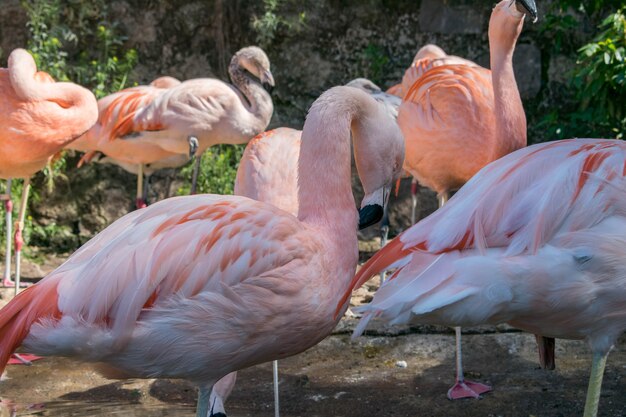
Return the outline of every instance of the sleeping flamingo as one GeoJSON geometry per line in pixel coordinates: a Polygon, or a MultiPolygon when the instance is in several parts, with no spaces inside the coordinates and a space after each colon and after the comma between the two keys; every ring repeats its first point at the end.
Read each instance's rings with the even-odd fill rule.
{"type": "Polygon", "coordinates": [[[0,178],[8,178],[5,199],[7,235],[6,243],[5,271],[2,284],[6,287],[15,286],[16,294],[20,285],[22,237],[26,205],[30,187],[30,177],[46,166],[52,156],[94,124],[97,118],[97,109],[96,100],[92,93],[76,84],[65,82],[55,82],[46,72],[38,72],[33,58],[25,49],[15,49],[9,56],[7,69],[0,67],[0,149],[0,178]],[[10,178],[24,178],[23,191],[19,211],[18,220],[15,225],[15,241],[16,259],[15,284],[10,278],[11,266],[11,217],[12,207],[10,193],[10,178]]]}
{"type": "MultiPolygon", "coordinates": [[[[486,164],[526,145],[526,123],[525,114],[515,80],[512,64],[512,55],[526,15],[536,17],[536,8],[533,0],[502,0],[493,10],[489,24],[490,57],[492,71],[477,66],[463,65],[446,65],[434,66],[417,77],[405,95],[398,114],[398,123],[404,135],[406,148],[405,169],[422,184],[437,192],[440,208],[448,200],[449,192],[460,187],[486,164]]],[[[463,379],[460,328],[456,328],[457,367],[456,382],[447,394],[450,399],[476,397],[492,388],[482,384],[463,379]]],[[[421,68],[419,63],[414,66],[416,71],[421,68]]]]}
{"type": "Polygon", "coordinates": [[[366,226],[376,221],[393,182],[401,170],[404,154],[403,138],[398,128],[370,96],[351,87],[335,87],[321,95],[312,106],[304,125],[298,168],[298,217],[269,204],[238,196],[199,195],[170,198],[122,217],[83,246],[59,268],[18,295],[0,311],[0,371],[13,350],[21,344],[35,354],[68,356],[99,363],[106,376],[182,378],[195,382],[200,388],[197,417],[224,412],[216,396],[209,399],[212,385],[227,374],[252,365],[297,354],[321,341],[336,325],[335,305],[347,289],[358,262],[357,225],[366,226]],[[356,163],[366,194],[361,204],[360,223],[351,189],[350,168],[350,131],[353,137],[356,163]]]}
{"type": "MultiPolygon", "coordinates": [[[[538,334],[561,338],[587,340],[593,352],[592,369],[584,416],[596,416],[606,358],[612,346],[626,328],[626,262],[626,143],[617,140],[573,139],[535,145],[510,154],[484,168],[473,178],[442,208],[404,232],[370,259],[357,274],[353,282],[354,289],[377,272],[390,267],[399,267],[388,282],[376,293],[372,302],[360,310],[366,314],[355,332],[361,332],[371,317],[377,317],[392,323],[418,322],[451,325],[470,325],[507,322],[513,326],[538,334]]],[[[350,290],[338,306],[343,309],[350,290]]]]}
{"type": "Polygon", "coordinates": [[[157,84],[129,88],[100,99],[98,103],[100,113],[98,123],[84,135],[71,144],[69,148],[91,153],[100,152],[121,163],[138,165],[137,207],[143,207],[143,164],[152,164],[175,155],[190,158],[201,153],[210,146],[220,143],[233,144],[245,143],[268,126],[273,110],[272,100],[265,88],[269,89],[275,85],[267,56],[260,48],[252,46],[243,48],[234,55],[229,66],[229,73],[233,84],[228,84],[216,79],[206,78],[188,80],[181,83],[171,77],[158,79],[157,84]]]}

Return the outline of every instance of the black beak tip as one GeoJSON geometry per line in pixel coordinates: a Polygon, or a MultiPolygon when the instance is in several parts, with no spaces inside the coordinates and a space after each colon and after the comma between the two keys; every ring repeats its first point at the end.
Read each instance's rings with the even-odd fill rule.
{"type": "Polygon", "coordinates": [[[268,82],[263,82],[262,85],[265,90],[269,93],[271,94],[274,88],[274,85],[268,82]]]}
{"type": "Polygon", "coordinates": [[[517,0],[517,1],[525,10],[526,14],[530,15],[532,18],[533,22],[536,22],[538,18],[538,14],[536,4],[534,0],[517,0]]]}
{"type": "Polygon", "coordinates": [[[359,210],[359,231],[374,224],[378,222],[382,219],[384,211],[382,206],[378,205],[367,205],[359,210]]]}

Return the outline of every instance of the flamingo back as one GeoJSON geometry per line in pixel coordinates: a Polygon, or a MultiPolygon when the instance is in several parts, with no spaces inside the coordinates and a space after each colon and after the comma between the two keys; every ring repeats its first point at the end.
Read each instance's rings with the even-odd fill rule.
{"type": "Polygon", "coordinates": [[[235,194],[247,197],[273,205],[297,216],[298,207],[297,194],[297,167],[300,150],[301,131],[288,128],[278,128],[258,135],[250,141],[245,150],[239,165],[235,182],[235,194]]]}
{"type": "Polygon", "coordinates": [[[478,170],[491,161],[495,146],[495,122],[493,90],[490,71],[479,67],[472,67],[465,65],[443,65],[431,69],[418,79],[406,93],[398,114],[398,123],[401,128],[405,138],[407,154],[412,156],[405,160],[405,169],[417,178],[420,183],[440,193],[458,188],[473,176],[478,170]]]}

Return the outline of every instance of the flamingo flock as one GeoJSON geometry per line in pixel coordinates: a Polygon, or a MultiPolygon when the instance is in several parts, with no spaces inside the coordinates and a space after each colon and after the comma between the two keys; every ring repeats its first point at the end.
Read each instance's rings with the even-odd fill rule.
{"type": "MultiPolygon", "coordinates": [[[[400,83],[384,92],[369,80],[359,79],[327,90],[312,103],[301,131],[285,127],[266,131],[274,109],[269,91],[275,85],[267,55],[258,47],[244,47],[233,56],[229,69],[232,84],[209,78],[182,81],[160,76],[149,85],[128,88],[97,101],[89,91],[72,83],[57,83],[38,69],[28,51],[15,49],[0,74],[0,177],[26,179],[16,230],[16,280],[10,280],[11,240],[8,236],[3,285],[15,287],[16,295],[0,312],[0,374],[17,348],[43,356],[64,356],[95,363],[100,373],[111,378],[171,378],[188,380],[198,387],[196,417],[224,417],[226,401],[242,368],[299,354],[327,337],[348,309],[352,291],[377,274],[389,273],[370,303],[353,309],[362,316],[353,336],[359,336],[373,319],[393,324],[420,323],[456,327],[457,376],[448,398],[480,397],[492,387],[463,378],[460,326],[506,323],[537,335],[542,365],[553,368],[554,338],[587,340],[593,359],[583,416],[597,416],[606,356],[626,329],[626,146],[618,140],[574,139],[527,146],[525,114],[513,72],[512,55],[525,20],[538,18],[534,0],[502,0],[493,8],[489,23],[490,71],[431,44],[421,48],[400,83]],[[41,281],[20,291],[19,257],[29,178],[64,147],[85,152],[82,162],[94,160],[116,164],[138,176],[136,210],[122,217],[91,239],[41,281]],[[159,168],[182,166],[216,143],[248,144],[239,165],[233,196],[203,194],[169,198],[146,206],[143,176],[159,168]],[[440,208],[393,239],[357,270],[358,252],[357,230],[381,221],[392,187],[404,170],[438,194],[440,208]],[[365,193],[357,211],[351,187],[352,155],[365,193]]],[[[4,199],[9,231],[11,226],[10,181],[4,199]]],[[[277,366],[274,361],[275,415],[279,416],[277,366]]]]}

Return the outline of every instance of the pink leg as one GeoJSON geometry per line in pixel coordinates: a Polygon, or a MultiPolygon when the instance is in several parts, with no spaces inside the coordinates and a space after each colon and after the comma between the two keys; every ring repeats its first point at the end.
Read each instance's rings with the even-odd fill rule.
{"type": "Polygon", "coordinates": [[[6,194],[0,196],[0,200],[4,200],[4,204],[6,220],[6,241],[5,264],[5,269],[2,284],[3,287],[14,287],[15,283],[11,279],[11,270],[12,248],[12,241],[11,237],[12,233],[12,216],[13,204],[11,198],[11,179],[8,179],[6,186],[6,194]]]}
{"type": "Polygon", "coordinates": [[[21,201],[18,216],[18,220],[15,224],[15,235],[14,237],[16,257],[15,278],[15,296],[18,292],[18,289],[30,285],[28,284],[20,284],[21,274],[21,253],[24,241],[23,242],[22,233],[24,226],[25,213],[30,187],[30,178],[26,178],[24,181],[21,201]]]}
{"type": "Polygon", "coordinates": [[[418,184],[417,179],[413,178],[411,184],[411,197],[412,201],[411,210],[411,224],[415,224],[416,220],[416,214],[417,198],[418,184]]]}
{"type": "Polygon", "coordinates": [[[456,366],[457,370],[455,383],[448,391],[447,395],[450,400],[465,398],[479,398],[481,394],[493,390],[490,386],[479,383],[473,381],[465,380],[463,375],[461,341],[461,327],[455,327],[456,339],[456,366]]]}
{"type": "Polygon", "coordinates": [[[139,164],[137,178],[137,183],[136,206],[137,209],[141,209],[147,207],[146,202],[144,198],[143,187],[143,164],[139,164]]]}

